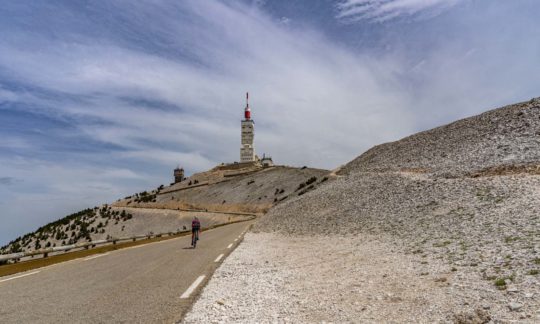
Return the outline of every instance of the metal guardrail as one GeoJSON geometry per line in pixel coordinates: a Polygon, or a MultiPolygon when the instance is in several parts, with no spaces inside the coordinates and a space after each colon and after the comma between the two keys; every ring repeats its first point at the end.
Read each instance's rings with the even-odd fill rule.
{"type": "Polygon", "coordinates": [[[0,261],[16,260],[25,257],[29,257],[37,255],[44,255],[45,258],[50,253],[65,251],[69,251],[75,249],[85,248],[88,249],[96,246],[110,243],[115,244],[118,242],[129,241],[135,241],[138,239],[142,239],[144,238],[149,239],[153,237],[171,236],[176,235],[183,233],[190,232],[186,230],[186,231],[171,232],[145,235],[140,235],[129,237],[112,238],[104,240],[99,240],[87,242],[83,242],[74,244],[55,247],[48,248],[44,249],[40,249],[32,251],[15,253],[3,255],[0,255],[0,261]]]}
{"type": "MultiPolygon", "coordinates": [[[[42,255],[46,258],[50,252],[51,253],[65,251],[67,252],[71,250],[83,248],[88,249],[96,246],[110,243],[115,244],[118,242],[131,241],[135,241],[138,239],[147,239],[166,236],[173,236],[191,232],[189,230],[182,230],[184,231],[168,232],[155,234],[139,235],[128,237],[113,238],[73,244],[31,251],[0,255],[0,261],[17,260],[25,257],[29,257],[37,255],[42,255]]],[[[219,212],[225,214],[233,214],[247,216],[252,216],[249,218],[244,220],[240,220],[219,224],[215,224],[202,230],[206,230],[230,224],[256,219],[256,214],[224,212],[219,212]]]]}

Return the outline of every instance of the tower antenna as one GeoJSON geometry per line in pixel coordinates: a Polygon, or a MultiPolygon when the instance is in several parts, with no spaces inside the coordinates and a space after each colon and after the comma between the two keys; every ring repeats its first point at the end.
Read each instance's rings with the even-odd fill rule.
{"type": "Polygon", "coordinates": [[[246,108],[250,107],[249,106],[249,94],[250,93],[246,92],[246,108]]]}

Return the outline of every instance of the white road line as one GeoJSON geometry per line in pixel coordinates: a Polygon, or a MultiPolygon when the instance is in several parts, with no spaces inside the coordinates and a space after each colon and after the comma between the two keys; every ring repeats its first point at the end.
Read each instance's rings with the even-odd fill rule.
{"type": "Polygon", "coordinates": [[[222,258],[224,255],[225,254],[220,254],[215,260],[214,262],[219,262],[222,258]]]}
{"type": "Polygon", "coordinates": [[[86,261],[101,257],[109,254],[109,252],[107,253],[105,253],[89,257],[85,258],[84,261],[86,261]]]}
{"type": "Polygon", "coordinates": [[[5,279],[0,280],[0,284],[2,282],[9,281],[11,280],[20,278],[28,276],[39,273],[41,271],[36,271],[29,273],[13,277],[12,277],[5,279]]]}
{"type": "Polygon", "coordinates": [[[227,248],[229,249],[234,245],[232,243],[228,245],[227,248]]]}
{"type": "Polygon", "coordinates": [[[238,239],[237,237],[234,241],[234,242],[238,241],[238,239]]]}
{"type": "Polygon", "coordinates": [[[182,294],[180,298],[183,299],[189,298],[189,297],[202,281],[204,280],[205,276],[206,275],[202,275],[198,277],[186,291],[182,294]]]}
{"type": "MultiPolygon", "coordinates": [[[[186,236],[180,236],[178,237],[173,238],[162,240],[163,241],[153,242],[143,243],[139,245],[134,246],[125,248],[121,248],[117,250],[110,252],[119,252],[127,250],[140,248],[157,244],[170,242],[176,240],[178,240],[185,237],[186,236]]],[[[139,242],[141,240],[139,240],[135,242],[139,242]]]]}

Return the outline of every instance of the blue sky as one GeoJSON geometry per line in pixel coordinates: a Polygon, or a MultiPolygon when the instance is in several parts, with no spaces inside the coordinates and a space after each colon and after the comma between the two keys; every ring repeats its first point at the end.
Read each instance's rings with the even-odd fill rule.
{"type": "Polygon", "coordinates": [[[97,1],[3,1],[0,14],[0,244],[72,212],[171,182],[172,168],[181,163],[189,174],[209,168],[219,163],[239,160],[239,125],[246,91],[250,91],[251,104],[256,126],[256,151],[272,155],[277,164],[334,168],[350,160],[372,146],[502,105],[540,96],[540,23],[535,15],[540,11],[540,2],[533,0],[401,0],[175,1],[97,1]]]}

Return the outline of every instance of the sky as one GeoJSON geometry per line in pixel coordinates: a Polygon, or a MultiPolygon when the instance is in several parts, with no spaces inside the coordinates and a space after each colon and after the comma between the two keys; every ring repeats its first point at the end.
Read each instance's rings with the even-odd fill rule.
{"type": "Polygon", "coordinates": [[[255,152],[270,155],[277,164],[333,169],[355,158],[370,147],[497,107],[540,96],[540,2],[535,0],[222,0],[121,0],[53,0],[45,1],[3,1],[0,10],[0,245],[55,219],[172,181],[172,169],[181,164],[188,175],[225,162],[239,161],[240,126],[247,90],[256,127],[255,152]]]}

